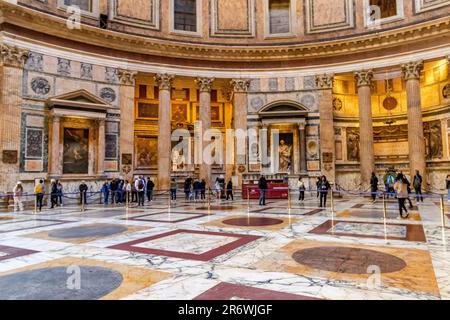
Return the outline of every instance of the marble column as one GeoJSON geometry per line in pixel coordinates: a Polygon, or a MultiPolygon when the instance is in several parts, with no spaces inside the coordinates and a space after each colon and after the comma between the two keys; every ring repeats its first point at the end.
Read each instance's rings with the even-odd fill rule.
{"type": "Polygon", "coordinates": [[[299,127],[299,135],[300,149],[300,173],[306,173],[307,171],[306,151],[306,139],[305,124],[300,122],[299,127]]]}
{"type": "Polygon", "coordinates": [[[159,87],[159,109],[158,124],[159,128],[158,143],[158,173],[157,188],[160,190],[166,190],[170,188],[171,166],[171,136],[172,132],[171,123],[171,94],[172,82],[174,78],[174,75],[166,74],[158,74],[154,77],[156,82],[159,87]]]}
{"type": "Polygon", "coordinates": [[[374,144],[373,135],[372,107],[371,100],[371,90],[373,75],[373,70],[363,70],[355,73],[354,75],[358,90],[359,111],[360,133],[360,162],[361,184],[362,190],[367,190],[370,186],[370,181],[372,172],[375,172],[374,144]]]}
{"type": "Polygon", "coordinates": [[[300,173],[300,142],[299,125],[295,124],[293,126],[293,157],[291,173],[298,174],[300,173]]]}
{"type": "Polygon", "coordinates": [[[61,120],[60,116],[55,115],[51,117],[51,139],[50,156],[49,163],[50,169],[49,171],[51,176],[58,177],[62,175],[62,171],[61,150],[62,150],[61,143],[61,120]]]}
{"type": "MultiPolygon", "coordinates": [[[[195,81],[199,89],[200,94],[199,101],[199,118],[201,125],[202,133],[205,134],[205,132],[211,128],[211,91],[214,80],[213,78],[197,78],[195,81]]],[[[213,188],[211,174],[211,166],[210,161],[206,162],[204,161],[207,160],[202,157],[202,162],[200,166],[199,178],[205,180],[208,186],[213,188]]],[[[205,147],[209,145],[210,141],[203,141],[205,147]]],[[[203,153],[204,147],[202,151],[203,153]]]]}
{"type": "Polygon", "coordinates": [[[412,178],[415,174],[417,169],[423,177],[423,188],[426,189],[426,170],[425,145],[421,106],[420,83],[420,74],[423,69],[423,61],[417,61],[408,63],[401,66],[403,74],[403,77],[406,83],[407,107],[408,129],[409,156],[410,162],[410,174],[412,178]]]}
{"type": "Polygon", "coordinates": [[[97,160],[97,174],[100,175],[104,175],[104,171],[105,171],[104,167],[105,153],[105,119],[101,119],[99,120],[98,121],[98,135],[97,140],[98,138],[98,144],[97,149],[98,147],[97,160]]]}
{"type": "MultiPolygon", "coordinates": [[[[247,129],[247,93],[250,83],[250,81],[246,79],[233,79],[230,83],[233,88],[234,94],[233,112],[234,124],[234,129],[246,131],[247,129]]],[[[242,175],[248,170],[246,158],[247,158],[247,154],[238,154],[238,146],[239,140],[235,140],[235,160],[236,174],[238,177],[238,188],[242,187],[242,175]]],[[[248,150],[248,143],[246,138],[245,146],[245,150],[248,150]]]]}
{"type": "Polygon", "coordinates": [[[21,135],[20,137],[22,105],[22,90],[23,68],[29,54],[27,50],[1,43],[0,46],[0,143],[0,174],[3,178],[0,181],[0,192],[10,192],[19,178],[19,169],[20,147],[21,135]],[[17,159],[3,159],[3,151],[8,151],[8,153],[17,155],[17,159]]]}
{"type": "Polygon", "coordinates": [[[135,87],[135,77],[137,73],[127,70],[120,69],[118,74],[121,85],[120,88],[120,146],[121,153],[120,162],[120,170],[124,178],[130,179],[133,174],[133,164],[129,165],[122,162],[124,159],[123,155],[131,155],[132,163],[134,159],[134,109],[135,87]]]}
{"type": "Polygon", "coordinates": [[[319,109],[320,123],[320,142],[322,174],[326,175],[328,180],[331,182],[335,182],[335,138],[334,131],[333,110],[333,106],[332,102],[333,98],[332,94],[334,75],[332,74],[325,74],[316,76],[316,86],[320,93],[319,109]]]}

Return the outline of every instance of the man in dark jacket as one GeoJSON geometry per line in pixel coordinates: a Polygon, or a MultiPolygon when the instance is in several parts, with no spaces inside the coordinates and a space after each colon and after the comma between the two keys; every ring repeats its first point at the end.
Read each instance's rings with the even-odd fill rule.
{"type": "Polygon", "coordinates": [[[57,203],[58,195],[58,191],[57,184],[55,180],[52,180],[51,183],[51,209],[53,209],[57,203]]]}
{"type": "Polygon", "coordinates": [[[423,179],[418,170],[416,170],[416,173],[413,179],[413,186],[415,190],[417,204],[419,201],[424,202],[424,199],[422,195],[422,183],[423,179]]]}
{"type": "Polygon", "coordinates": [[[370,182],[371,190],[371,195],[374,202],[376,201],[376,197],[378,189],[378,178],[377,178],[375,173],[373,171],[370,182]]]}
{"type": "Polygon", "coordinates": [[[201,195],[200,196],[202,200],[205,200],[206,198],[206,182],[203,178],[202,181],[200,183],[200,191],[201,195]]]}
{"type": "Polygon", "coordinates": [[[261,176],[259,180],[258,185],[260,195],[259,198],[259,205],[262,206],[266,205],[266,192],[268,188],[267,180],[266,180],[264,176],[261,176]]]}
{"type": "Polygon", "coordinates": [[[331,187],[326,177],[327,176],[322,176],[320,181],[318,185],[319,186],[318,189],[320,193],[320,207],[326,207],[326,204],[328,192],[331,187]]]}
{"type": "Polygon", "coordinates": [[[146,191],[147,195],[148,202],[153,201],[153,192],[155,185],[153,181],[152,181],[150,177],[149,177],[147,181],[146,191]]]}
{"type": "Polygon", "coordinates": [[[85,182],[86,181],[82,181],[82,182],[79,187],[80,195],[80,204],[87,204],[87,195],[88,187],[85,182]]]}
{"type": "Polygon", "coordinates": [[[233,184],[231,178],[227,184],[226,189],[226,200],[229,200],[231,198],[232,201],[234,201],[233,190],[233,184]]]}

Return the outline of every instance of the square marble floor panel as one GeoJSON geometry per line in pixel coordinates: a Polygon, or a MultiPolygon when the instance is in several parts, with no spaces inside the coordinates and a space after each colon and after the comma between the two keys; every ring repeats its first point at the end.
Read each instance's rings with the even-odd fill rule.
{"type": "MultiPolygon", "coordinates": [[[[346,209],[338,212],[337,218],[351,218],[372,219],[384,219],[384,214],[382,210],[376,209],[346,209]]],[[[402,219],[399,214],[398,209],[396,210],[389,210],[387,213],[387,219],[394,220],[404,220],[417,221],[421,221],[420,214],[417,212],[409,212],[409,217],[406,219],[402,219]]]]}
{"type": "Polygon", "coordinates": [[[426,242],[424,231],[422,225],[412,224],[397,224],[354,221],[343,221],[329,220],[309,232],[315,234],[324,234],[340,236],[345,236],[365,238],[371,238],[395,240],[415,241],[420,242],[426,242]]]}
{"type": "Polygon", "coordinates": [[[109,248],[134,252],[179,258],[203,261],[207,261],[231,251],[260,238],[257,236],[236,234],[232,233],[214,232],[187,230],[181,229],[145,238],[113,246],[109,248]]]}

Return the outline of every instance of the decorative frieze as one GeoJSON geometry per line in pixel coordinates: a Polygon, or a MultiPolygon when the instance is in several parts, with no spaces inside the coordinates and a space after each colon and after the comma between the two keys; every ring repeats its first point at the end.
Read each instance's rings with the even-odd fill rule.
{"type": "Polygon", "coordinates": [[[27,60],[29,55],[29,51],[15,46],[8,45],[4,43],[3,43],[1,44],[0,45],[0,60],[4,66],[5,65],[15,67],[22,68],[27,60]]]}
{"type": "Polygon", "coordinates": [[[373,70],[364,70],[356,72],[355,71],[354,75],[357,87],[366,86],[372,86],[372,82],[374,74],[373,75],[373,70]]]}
{"type": "Polygon", "coordinates": [[[125,70],[123,69],[119,69],[118,73],[118,77],[121,84],[123,85],[127,85],[134,86],[135,84],[135,79],[137,72],[133,71],[125,70]]]}
{"type": "Polygon", "coordinates": [[[160,90],[171,90],[173,80],[175,77],[174,75],[165,73],[163,74],[156,74],[154,78],[160,90]]]}
{"type": "Polygon", "coordinates": [[[215,79],[213,78],[197,78],[195,81],[195,82],[199,88],[200,92],[211,92],[212,86],[213,83],[215,79]]]}
{"type": "Polygon", "coordinates": [[[232,79],[230,83],[233,88],[234,92],[247,92],[249,88],[250,84],[250,80],[246,79],[232,79]]]}
{"type": "Polygon", "coordinates": [[[27,60],[25,66],[26,69],[34,71],[43,72],[43,55],[38,53],[32,52],[30,52],[27,60]]]}
{"type": "Polygon", "coordinates": [[[402,65],[401,67],[403,74],[404,79],[406,80],[415,79],[419,79],[421,71],[423,70],[424,64],[422,60],[419,61],[411,62],[402,65]]]}
{"type": "Polygon", "coordinates": [[[80,75],[81,79],[91,80],[93,79],[93,75],[92,72],[93,68],[92,64],[85,63],[81,63],[80,70],[80,75]]]}
{"type": "Polygon", "coordinates": [[[333,85],[334,78],[334,74],[321,74],[323,75],[318,75],[315,77],[316,83],[316,87],[320,89],[332,89],[333,85]]]}

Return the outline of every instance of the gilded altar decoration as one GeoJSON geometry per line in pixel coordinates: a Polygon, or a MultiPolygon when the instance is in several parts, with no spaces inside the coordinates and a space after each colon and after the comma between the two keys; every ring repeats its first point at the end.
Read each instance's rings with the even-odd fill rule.
{"type": "Polygon", "coordinates": [[[64,141],[63,164],[63,174],[87,174],[89,166],[89,129],[82,129],[64,128],[64,141]]]}
{"type": "Polygon", "coordinates": [[[342,100],[338,98],[334,98],[333,101],[333,109],[336,111],[341,111],[343,107],[343,105],[342,100]]]}
{"type": "Polygon", "coordinates": [[[449,83],[445,85],[442,90],[442,95],[444,99],[449,99],[450,97],[450,83],[449,83]]]}

